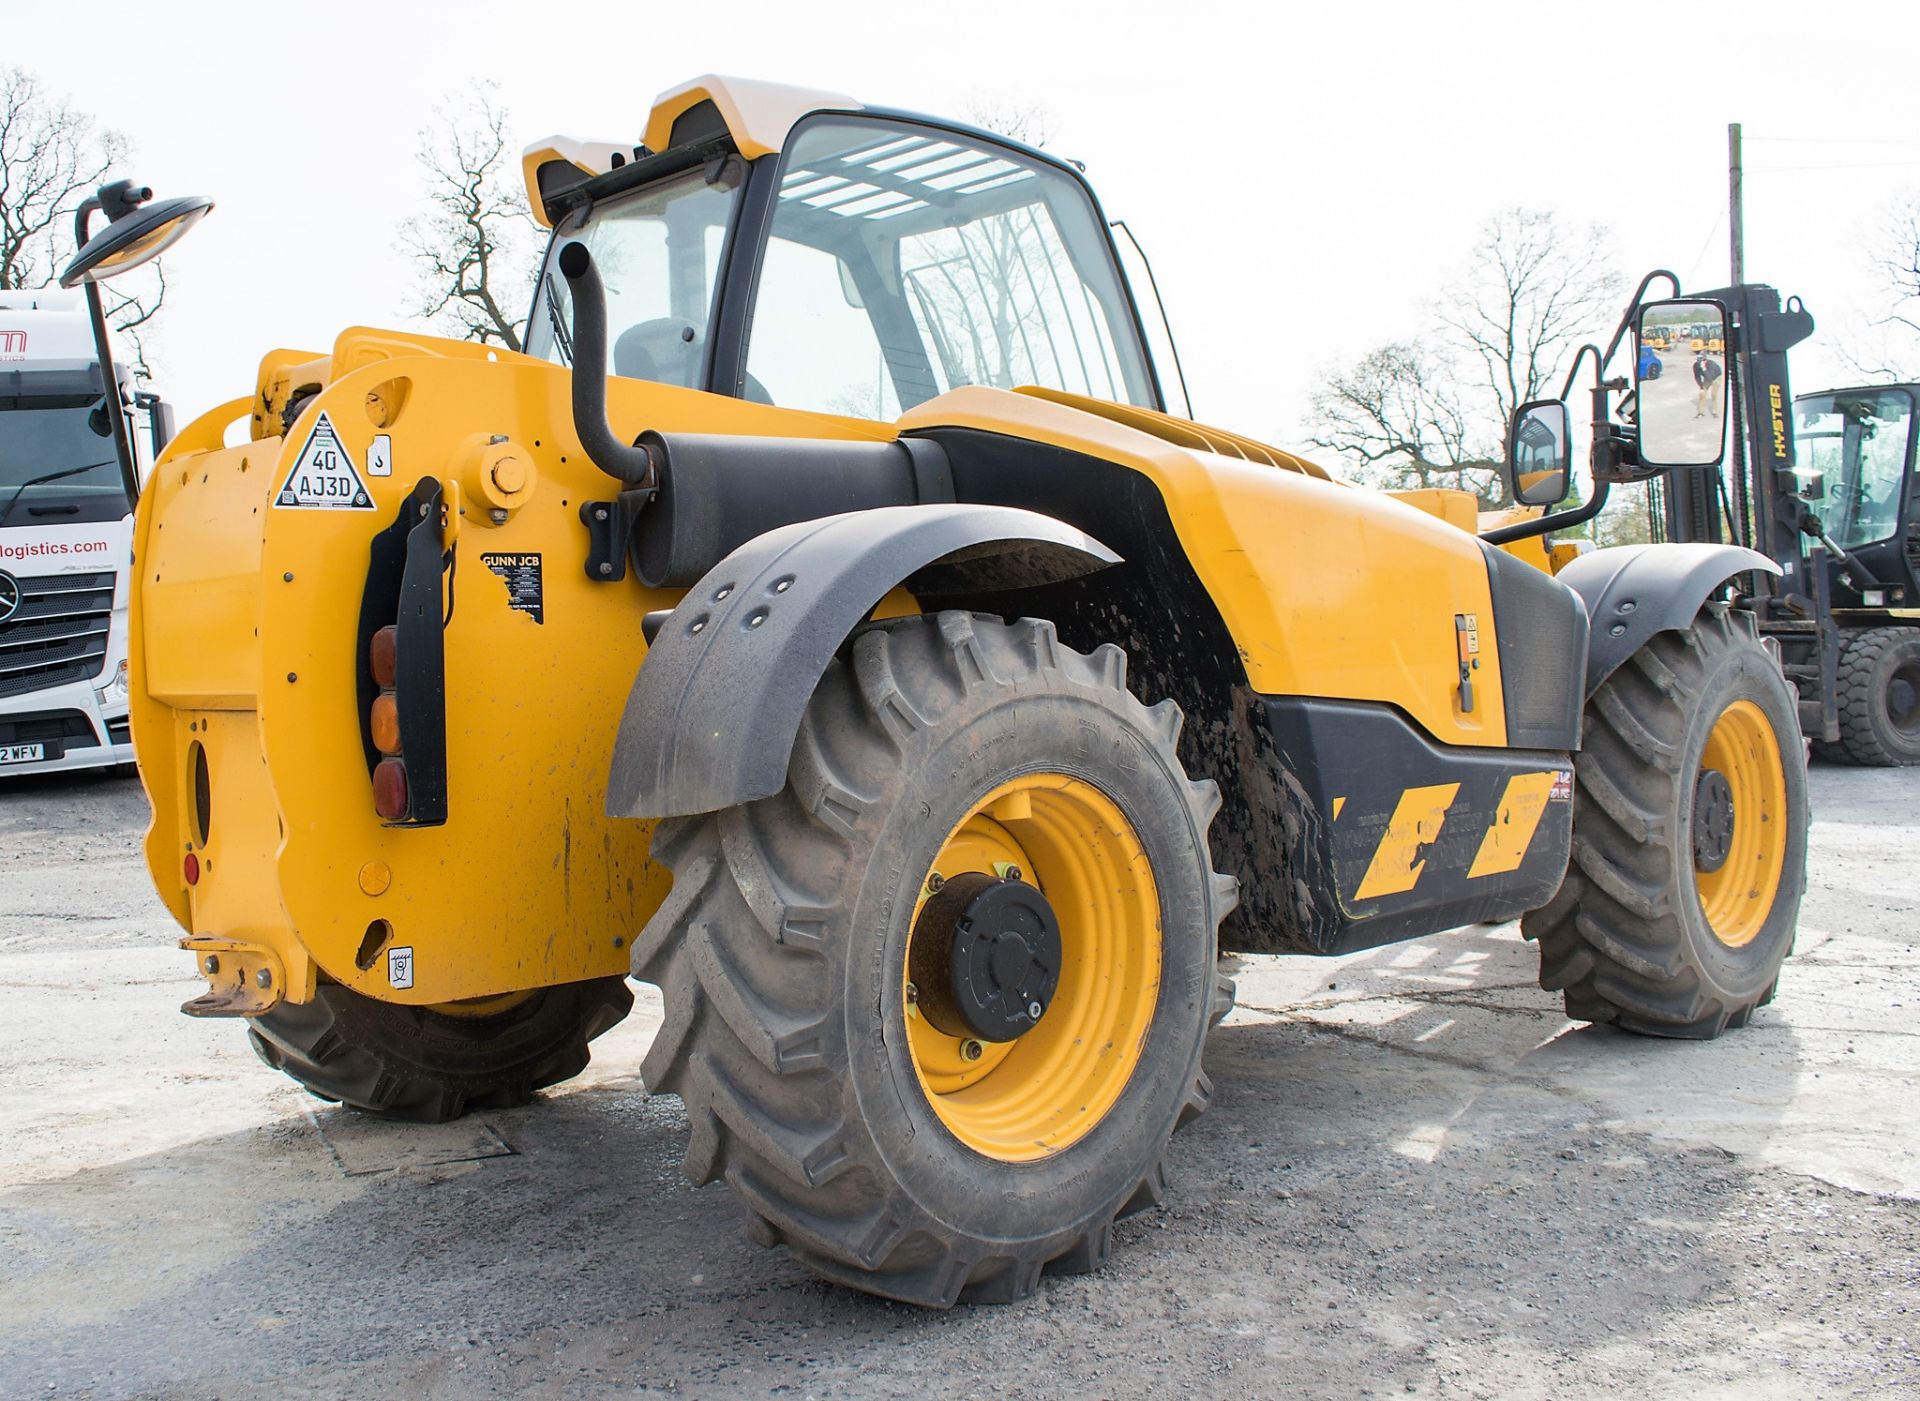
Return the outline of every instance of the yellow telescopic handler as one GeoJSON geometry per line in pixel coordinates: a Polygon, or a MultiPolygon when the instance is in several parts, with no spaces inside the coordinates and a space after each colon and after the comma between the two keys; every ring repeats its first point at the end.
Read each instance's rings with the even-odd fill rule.
{"type": "MultiPolygon", "coordinates": [[[[1160,1200],[1167,1142],[1212,1096],[1201,1051],[1232,997],[1221,952],[1342,954],[1475,922],[1521,918],[1571,1016],[1657,1036],[1714,1037],[1771,999],[1804,887],[1807,804],[1794,695],[1727,586],[1770,561],[1730,545],[1544,551],[1536,537],[1580,510],[1516,526],[1511,549],[1478,537],[1470,494],[1360,490],[1297,456],[1169,412],[1172,379],[1092,190],[1077,167],[1002,137],[825,93],[703,77],[658,99],[639,145],[545,140],[525,158],[532,210],[550,230],[525,351],[352,327],[327,352],[271,351],[249,391],[182,430],[138,506],[131,654],[133,734],[153,813],[147,860],[208,988],[185,1012],[242,1018],[259,1056],[317,1094],[371,1113],[427,1121],[524,1101],[584,1067],[590,1041],[629,1011],[629,975],[662,989],[665,1018],[641,1071],[686,1104],[690,1177],[727,1182],[756,1238],[853,1287],[924,1305],[1024,1297],[1046,1272],[1100,1267],[1117,1218],[1160,1200]]],[[[1521,500],[1551,508],[1575,480],[1565,404],[1517,414],[1509,466],[1521,500]]],[[[165,228],[108,228],[78,255],[69,282],[108,277],[165,228]]],[[[1636,429],[1607,429],[1596,473],[1631,457],[1636,429]]]]}

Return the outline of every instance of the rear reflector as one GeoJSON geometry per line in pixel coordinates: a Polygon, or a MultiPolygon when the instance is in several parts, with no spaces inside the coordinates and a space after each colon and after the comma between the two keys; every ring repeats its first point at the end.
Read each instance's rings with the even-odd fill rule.
{"type": "Polygon", "coordinates": [[[371,708],[371,727],[374,744],[384,755],[397,755],[401,750],[396,698],[392,692],[386,692],[375,698],[371,708]]]}
{"type": "Polygon", "coordinates": [[[369,644],[369,663],[372,677],[376,685],[384,689],[392,689],[396,683],[397,627],[390,625],[376,630],[369,644]]]}
{"type": "Polygon", "coordinates": [[[377,765],[372,776],[376,811],[381,817],[390,821],[396,821],[406,818],[409,808],[408,786],[404,764],[396,758],[385,758],[377,765]]]}
{"type": "Polygon", "coordinates": [[[183,866],[183,872],[186,883],[190,886],[196,886],[200,875],[200,863],[197,854],[190,852],[185,855],[183,866]]]}

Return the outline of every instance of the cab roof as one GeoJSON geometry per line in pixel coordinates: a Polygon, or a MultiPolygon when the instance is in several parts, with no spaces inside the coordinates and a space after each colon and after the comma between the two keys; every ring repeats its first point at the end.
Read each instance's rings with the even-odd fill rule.
{"type": "Polygon", "coordinates": [[[547,204],[558,193],[584,180],[685,142],[726,134],[740,154],[750,160],[781,150],[792,127],[805,115],[819,110],[860,111],[864,104],[841,93],[709,74],[693,79],[656,98],[639,144],[553,135],[531,143],[523,153],[523,174],[532,211],[540,225],[551,227],[547,204]]]}

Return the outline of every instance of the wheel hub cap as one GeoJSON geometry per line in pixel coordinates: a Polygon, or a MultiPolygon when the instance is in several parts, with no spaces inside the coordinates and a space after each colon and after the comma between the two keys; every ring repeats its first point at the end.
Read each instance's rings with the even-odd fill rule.
{"type": "Polygon", "coordinates": [[[950,878],[924,905],[914,926],[910,972],[922,1017],[945,1034],[1008,1043],[1035,1027],[1052,1004],[1063,959],[1058,919],[1042,892],[1021,880],[968,871],[950,878]]]}
{"type": "Polygon", "coordinates": [[[1732,788],[1724,774],[1714,769],[1703,769],[1697,780],[1693,811],[1693,846],[1695,867],[1699,872],[1716,872],[1725,864],[1732,846],[1735,816],[1732,788]]]}

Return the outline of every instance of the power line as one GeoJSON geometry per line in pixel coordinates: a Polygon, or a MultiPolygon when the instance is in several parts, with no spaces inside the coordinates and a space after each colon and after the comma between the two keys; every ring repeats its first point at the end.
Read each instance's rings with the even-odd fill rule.
{"type": "Polygon", "coordinates": [[[1722,229],[1726,214],[1726,210],[1718,210],[1716,215],[1695,256],[1689,265],[1685,275],[1687,283],[1691,285],[1694,279],[1694,274],[1716,234],[1722,229]]]}
{"type": "Polygon", "coordinates": [[[1745,167],[1747,172],[1781,172],[1900,168],[1909,168],[1920,166],[1920,159],[1905,161],[1839,163],[1820,163],[1793,165],[1745,167]]]}
{"type": "Polygon", "coordinates": [[[1906,138],[1825,138],[1780,136],[1770,137],[1744,135],[1744,141],[1758,141],[1782,144],[1861,145],[1879,145],[1920,146],[1920,139],[1906,138]]]}

